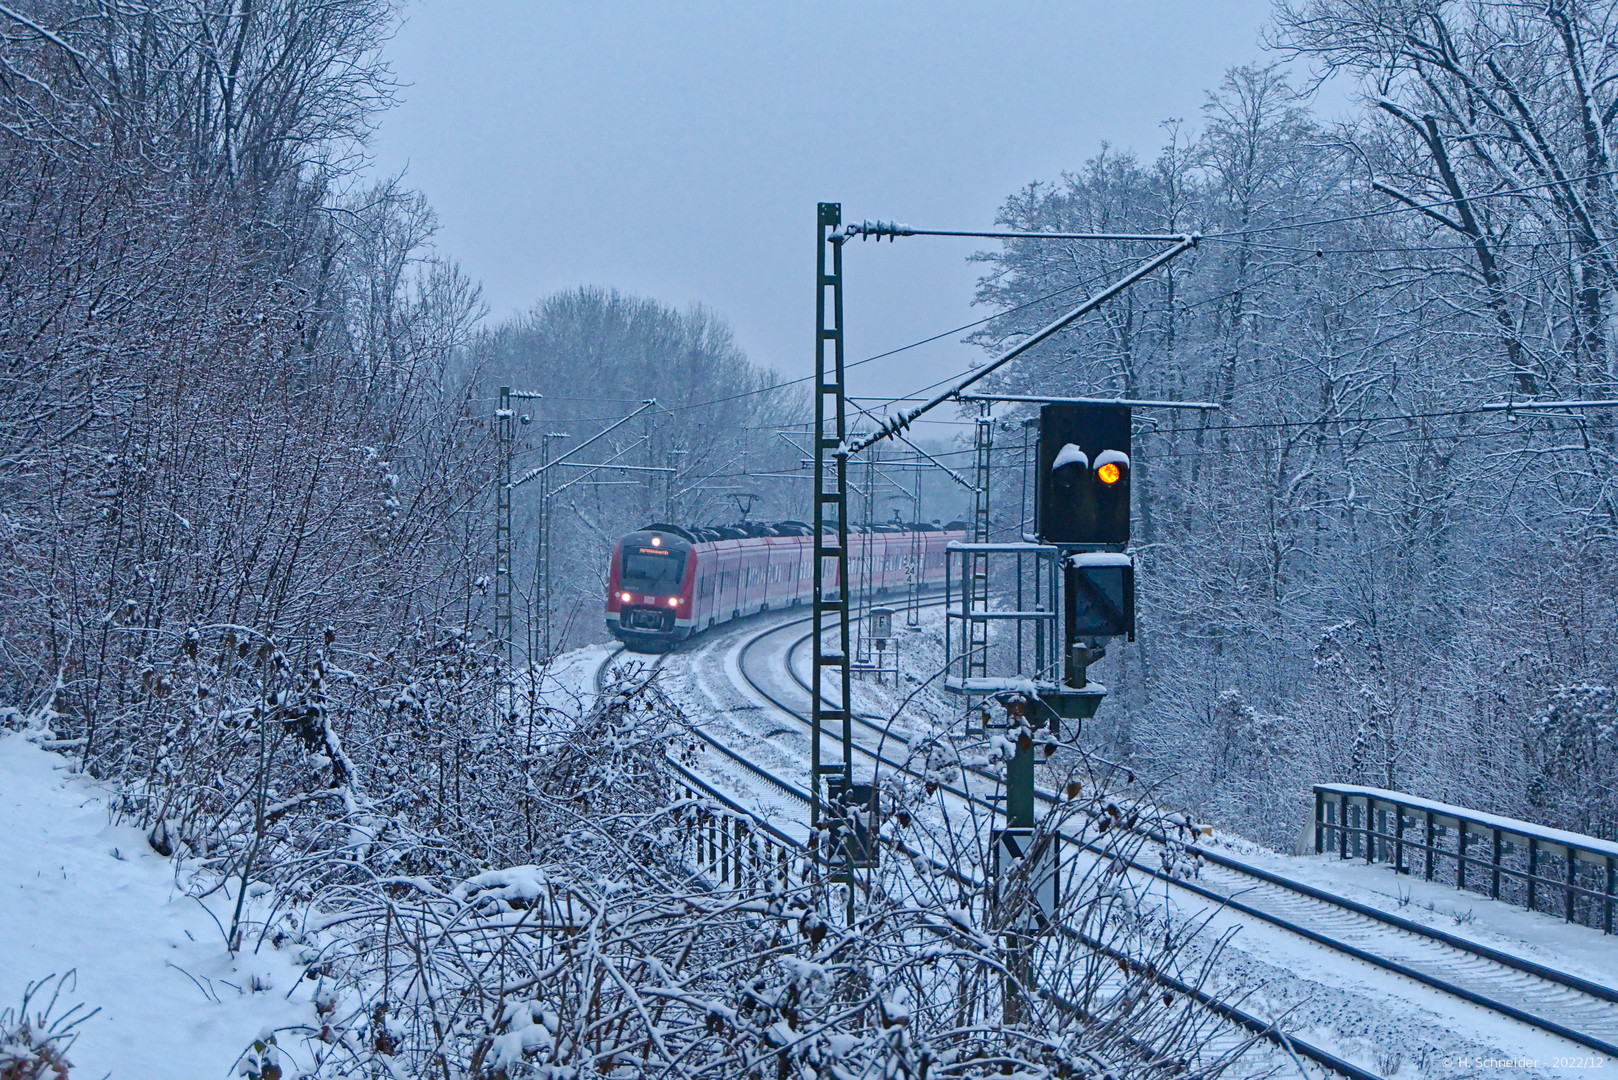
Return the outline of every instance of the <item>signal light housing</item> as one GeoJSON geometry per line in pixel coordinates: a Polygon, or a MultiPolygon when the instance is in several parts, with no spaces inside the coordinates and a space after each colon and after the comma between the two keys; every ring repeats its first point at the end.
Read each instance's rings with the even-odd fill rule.
{"type": "Polygon", "coordinates": [[[1069,651],[1086,639],[1102,637],[1125,637],[1133,642],[1135,635],[1134,568],[1132,556],[1122,553],[1082,553],[1064,558],[1064,632],[1069,651]]]}
{"type": "Polygon", "coordinates": [[[1126,547],[1130,538],[1130,463],[1131,411],[1128,405],[1052,404],[1041,408],[1036,513],[1036,533],[1043,542],[1065,546],[1126,547]]]}

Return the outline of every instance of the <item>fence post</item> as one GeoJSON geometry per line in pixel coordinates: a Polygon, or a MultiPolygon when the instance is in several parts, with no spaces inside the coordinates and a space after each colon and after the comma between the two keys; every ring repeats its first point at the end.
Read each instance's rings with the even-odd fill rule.
{"type": "Polygon", "coordinates": [[[1613,934],[1614,908],[1614,894],[1618,892],[1618,864],[1610,854],[1606,859],[1606,888],[1604,926],[1604,933],[1613,934]]]}
{"type": "Polygon", "coordinates": [[[1325,806],[1324,792],[1317,786],[1315,792],[1315,845],[1315,851],[1318,856],[1323,853],[1324,840],[1325,806]]]}
{"type": "Polygon", "coordinates": [[[1405,813],[1404,807],[1400,805],[1395,808],[1396,817],[1395,836],[1395,874],[1403,874],[1407,872],[1404,865],[1404,847],[1405,813]]]}
{"type": "Polygon", "coordinates": [[[1502,854],[1501,830],[1497,828],[1492,828],[1492,861],[1491,899],[1498,900],[1500,888],[1500,870],[1502,854]]]}
{"type": "Polygon", "coordinates": [[[1566,862],[1565,921],[1574,922],[1576,907],[1576,895],[1575,888],[1577,876],[1577,857],[1575,849],[1570,845],[1565,845],[1566,862]]]}
{"type": "Polygon", "coordinates": [[[1457,857],[1457,869],[1456,888],[1465,890],[1466,874],[1467,840],[1468,836],[1467,821],[1463,818],[1457,818],[1458,826],[1457,857]]]}
{"type": "Polygon", "coordinates": [[[1348,856],[1348,796],[1344,793],[1340,793],[1337,802],[1338,846],[1340,860],[1346,860],[1348,856]]]}
{"type": "Polygon", "coordinates": [[[730,878],[731,846],[727,828],[724,823],[728,818],[722,817],[717,820],[720,851],[719,877],[718,884],[722,887],[727,884],[730,878]]]}
{"type": "Polygon", "coordinates": [[[1538,839],[1530,835],[1529,840],[1528,869],[1526,906],[1529,911],[1535,910],[1535,904],[1538,868],[1538,839]]]}
{"type": "Polygon", "coordinates": [[[1425,830],[1424,877],[1426,881],[1432,881],[1434,877],[1434,869],[1436,844],[1432,811],[1428,808],[1425,812],[1425,830]]]}

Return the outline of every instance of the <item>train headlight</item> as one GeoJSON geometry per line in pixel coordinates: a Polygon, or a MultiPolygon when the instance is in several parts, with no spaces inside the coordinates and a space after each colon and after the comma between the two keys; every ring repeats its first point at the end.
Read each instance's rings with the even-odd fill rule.
{"type": "Polygon", "coordinates": [[[679,598],[672,596],[668,598],[668,605],[672,608],[678,607],[679,602],[679,598]]]}
{"type": "Polygon", "coordinates": [[[625,603],[631,602],[631,594],[628,592],[624,592],[620,594],[620,600],[625,603]]]}

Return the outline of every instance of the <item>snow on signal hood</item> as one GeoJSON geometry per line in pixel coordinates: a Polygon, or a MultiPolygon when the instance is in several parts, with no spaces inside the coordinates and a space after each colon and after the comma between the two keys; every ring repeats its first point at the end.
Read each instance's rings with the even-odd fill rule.
{"type": "Polygon", "coordinates": [[[1075,444],[1067,443],[1061,449],[1056,456],[1051,467],[1053,471],[1071,464],[1078,464],[1087,468],[1089,464],[1088,456],[1075,444]]]}

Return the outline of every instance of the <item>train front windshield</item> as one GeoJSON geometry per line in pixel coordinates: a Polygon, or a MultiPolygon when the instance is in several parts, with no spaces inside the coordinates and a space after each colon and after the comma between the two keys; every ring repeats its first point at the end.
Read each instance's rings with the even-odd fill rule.
{"type": "Polygon", "coordinates": [[[661,548],[625,547],[620,583],[625,589],[647,593],[664,593],[676,591],[683,578],[686,560],[682,555],[661,548]]]}

